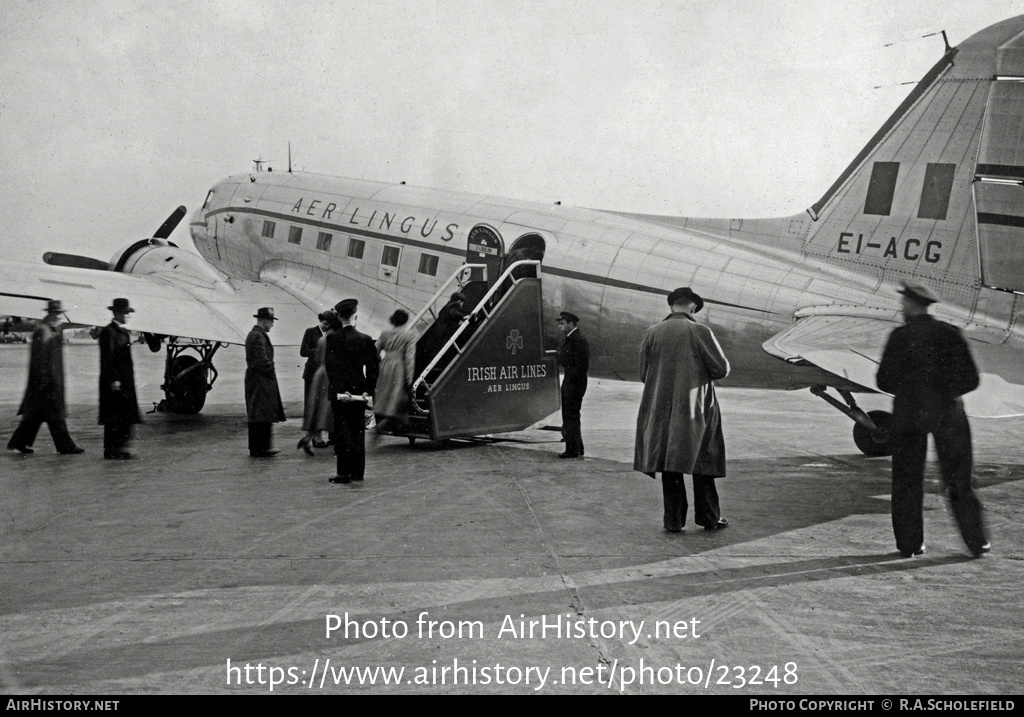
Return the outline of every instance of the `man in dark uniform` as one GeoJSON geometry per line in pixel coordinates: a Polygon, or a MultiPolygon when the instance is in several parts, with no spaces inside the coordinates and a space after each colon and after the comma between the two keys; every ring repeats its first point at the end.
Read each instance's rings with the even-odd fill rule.
{"type": "Polygon", "coordinates": [[[584,446],[581,433],[581,404],[587,388],[587,375],[589,368],[589,344],[578,328],[579,318],[570,312],[562,311],[557,321],[560,330],[566,335],[558,354],[559,363],[564,371],[561,392],[563,431],[566,449],[558,458],[582,458],[584,454],[584,446]]]}
{"type": "Polygon", "coordinates": [[[365,464],[365,411],[372,408],[372,399],[379,374],[379,356],[373,339],[355,329],[358,300],[346,299],[338,303],[335,308],[342,329],[327,334],[325,364],[330,386],[330,393],[336,433],[335,448],[337,459],[336,475],[328,480],[333,483],[347,483],[364,480],[365,464]]]}
{"type": "Polygon", "coordinates": [[[923,534],[923,481],[929,432],[934,436],[941,473],[955,518],[967,547],[976,558],[991,548],[985,536],[982,518],[982,507],[971,487],[972,453],[970,429],[960,396],[975,389],[979,383],[979,376],[968,346],[958,328],[929,316],[928,307],[939,300],[934,292],[917,282],[904,281],[900,290],[906,323],[892,332],[885,348],[876,378],[878,388],[893,395],[892,523],[898,550],[905,558],[924,553],[923,534]]]}
{"type": "Polygon", "coordinates": [[[273,457],[278,451],[272,449],[272,423],[285,421],[285,416],[278,385],[274,360],[274,350],[268,335],[276,319],[272,307],[262,307],[254,317],[258,320],[247,336],[245,345],[246,355],[245,392],[247,411],[250,456],[257,458],[273,457]]]}
{"type": "Polygon", "coordinates": [[[131,334],[124,326],[130,313],[134,312],[127,298],[116,298],[109,308],[113,314],[113,321],[99,332],[98,339],[100,351],[99,423],[104,425],[104,458],[119,460],[132,459],[132,454],[125,450],[131,436],[131,425],[142,422],[138,407],[134,379],[134,371],[131,353],[131,334]]]}
{"type": "Polygon", "coordinates": [[[8,450],[16,450],[26,454],[33,453],[32,446],[42,422],[47,423],[57,451],[63,454],[79,454],[85,451],[75,444],[67,429],[64,384],[63,351],[63,340],[60,324],[63,311],[60,301],[50,300],[47,306],[47,315],[32,334],[28,383],[23,401],[18,413],[24,417],[7,444],[8,450]]]}

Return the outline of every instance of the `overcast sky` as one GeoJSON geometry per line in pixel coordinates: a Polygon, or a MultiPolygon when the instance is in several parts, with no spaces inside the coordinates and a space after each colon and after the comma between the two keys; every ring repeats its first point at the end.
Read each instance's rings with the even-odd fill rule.
{"type": "MultiPolygon", "coordinates": [[[[993,23],[1024,12],[1024,0],[701,0],[659,1],[469,0],[244,2],[240,0],[113,1],[5,0],[0,5],[0,221],[0,248],[7,259],[37,262],[46,249],[82,253],[107,260],[118,248],[152,234],[176,205],[195,210],[214,181],[251,169],[257,156],[285,171],[289,140],[295,169],[596,208],[691,216],[759,217],[795,214],[815,202],[910,90],[942,54],[941,29],[954,45],[993,23]]],[[[184,221],[171,239],[189,245],[184,221]]]]}

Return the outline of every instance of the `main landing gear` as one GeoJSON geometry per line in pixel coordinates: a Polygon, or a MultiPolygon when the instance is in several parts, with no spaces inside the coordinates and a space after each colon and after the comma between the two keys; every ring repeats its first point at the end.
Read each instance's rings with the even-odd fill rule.
{"type": "Polygon", "coordinates": [[[891,430],[892,414],[886,411],[876,410],[865,412],[859,407],[850,392],[840,389],[836,389],[845,402],[843,403],[827,393],[829,387],[822,385],[815,385],[810,388],[811,392],[839,410],[856,422],[853,431],[854,441],[859,450],[866,455],[875,457],[892,455],[892,441],[891,430]]]}
{"type": "Polygon", "coordinates": [[[212,357],[223,344],[219,342],[184,340],[172,336],[168,341],[166,349],[165,376],[161,389],[165,391],[165,399],[155,406],[154,411],[184,414],[197,414],[204,405],[206,396],[219,374],[212,363],[212,357]],[[183,353],[190,349],[195,351],[198,356],[183,353]]]}

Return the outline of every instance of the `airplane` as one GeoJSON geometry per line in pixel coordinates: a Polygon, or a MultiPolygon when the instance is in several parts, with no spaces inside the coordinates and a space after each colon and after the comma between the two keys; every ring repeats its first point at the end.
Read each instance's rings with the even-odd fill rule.
{"type": "MultiPolygon", "coordinates": [[[[132,297],[133,328],[166,336],[191,337],[199,345],[200,359],[168,351],[168,384],[180,372],[192,376],[192,399],[177,402],[183,410],[196,410],[212,382],[196,378],[222,343],[243,343],[256,306],[273,306],[278,316],[274,344],[293,347],[318,311],[349,295],[360,300],[361,329],[374,335],[398,306],[422,316],[468,265],[487,267],[491,280],[527,249],[539,256],[544,315],[568,309],[580,317],[592,346],[591,376],[637,380],[637,347],[645,329],[667,313],[666,295],[677,286],[690,286],[706,300],[698,320],[712,327],[733,367],[723,385],[789,390],[809,389],[854,420],[854,442],[868,456],[889,453],[888,411],[864,412],[854,394],[879,393],[874,377],[887,336],[902,323],[897,291],[900,280],[912,279],[931,287],[944,299],[932,313],[963,329],[979,366],[982,386],[964,399],[974,416],[1024,415],[1024,79],[1024,15],[995,24],[950,47],[817,202],[800,215],[762,219],[712,219],[612,212],[308,173],[260,171],[228,177],[214,185],[188,223],[198,255],[166,240],[185,208],[178,209],[154,237],[132,243],[108,261],[51,253],[45,266],[6,263],[0,267],[0,312],[31,316],[46,297],[61,298],[73,322],[101,325],[110,318],[104,307],[114,295],[132,297]]],[[[553,321],[544,321],[541,340],[548,348],[559,345],[553,321]]]]}

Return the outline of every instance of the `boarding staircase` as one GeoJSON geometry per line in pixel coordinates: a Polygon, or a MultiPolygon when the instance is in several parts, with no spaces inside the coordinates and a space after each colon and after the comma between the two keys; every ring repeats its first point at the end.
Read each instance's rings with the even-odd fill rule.
{"type": "Polygon", "coordinates": [[[471,309],[454,333],[431,355],[418,354],[411,404],[401,421],[389,421],[380,432],[415,439],[442,440],[471,437],[525,429],[560,409],[560,398],[556,350],[545,350],[541,271],[540,261],[526,260],[511,264],[492,285],[487,285],[485,265],[466,264],[459,268],[410,322],[423,344],[433,343],[427,333],[437,329],[437,309],[455,289],[466,296],[466,307],[471,309]]]}

